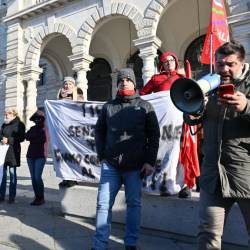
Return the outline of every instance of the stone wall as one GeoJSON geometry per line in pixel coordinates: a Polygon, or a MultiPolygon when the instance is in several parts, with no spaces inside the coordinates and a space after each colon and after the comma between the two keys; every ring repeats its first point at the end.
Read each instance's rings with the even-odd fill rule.
{"type": "Polygon", "coordinates": [[[5,90],[5,82],[6,78],[4,74],[3,73],[4,68],[5,70],[6,56],[6,29],[4,25],[3,25],[0,20],[0,124],[2,124],[3,120],[4,105],[5,101],[4,103],[5,94],[4,96],[5,90]]]}
{"type": "Polygon", "coordinates": [[[227,0],[228,8],[229,6],[230,15],[234,15],[242,13],[249,11],[250,7],[250,0],[227,0]]]}

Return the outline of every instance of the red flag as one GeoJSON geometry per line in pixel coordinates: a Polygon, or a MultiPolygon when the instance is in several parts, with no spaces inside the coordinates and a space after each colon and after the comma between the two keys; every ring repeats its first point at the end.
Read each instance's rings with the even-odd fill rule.
{"type": "Polygon", "coordinates": [[[212,0],[212,10],[210,18],[210,22],[208,28],[204,44],[201,57],[201,63],[204,64],[209,64],[214,63],[214,54],[216,49],[224,43],[229,41],[229,32],[227,18],[224,2],[223,0],[212,0]],[[210,56],[212,53],[212,61],[210,57],[210,56]]]}
{"type": "MultiPolygon", "coordinates": [[[[190,127],[188,124],[184,123],[183,128],[183,139],[181,147],[179,159],[180,163],[184,166],[184,183],[190,188],[191,188],[195,185],[196,181],[196,176],[197,178],[200,174],[200,170],[198,157],[197,140],[197,135],[192,135],[190,131],[190,127]]],[[[193,126],[196,131],[197,127],[198,126],[193,126]]]]}

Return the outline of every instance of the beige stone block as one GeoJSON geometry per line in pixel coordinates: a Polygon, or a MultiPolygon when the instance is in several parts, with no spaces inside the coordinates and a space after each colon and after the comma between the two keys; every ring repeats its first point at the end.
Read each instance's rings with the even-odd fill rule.
{"type": "Polygon", "coordinates": [[[101,18],[97,9],[96,9],[93,14],[91,14],[92,17],[95,22],[97,23],[100,19],[101,18]]]}
{"type": "Polygon", "coordinates": [[[96,22],[92,19],[94,18],[90,17],[88,18],[87,18],[86,22],[90,27],[94,29],[96,24],[96,22]]]}
{"type": "Polygon", "coordinates": [[[137,9],[133,7],[130,12],[128,17],[131,19],[133,19],[133,18],[136,14],[137,13],[137,9]]]}
{"type": "Polygon", "coordinates": [[[126,4],[125,9],[124,7],[123,14],[126,16],[128,16],[130,11],[131,11],[132,7],[130,6],[132,5],[126,4]]]}
{"type": "Polygon", "coordinates": [[[124,10],[126,5],[125,4],[125,3],[120,2],[118,5],[117,12],[115,13],[120,14],[122,14],[124,10]]]}
{"type": "Polygon", "coordinates": [[[162,4],[161,6],[158,2],[152,2],[150,6],[151,9],[159,13],[160,15],[163,10],[162,4]]]}
{"type": "Polygon", "coordinates": [[[111,14],[116,14],[117,12],[118,4],[119,3],[115,2],[111,5],[111,14]]]}
{"type": "MultiPolygon", "coordinates": [[[[105,8],[101,7],[97,9],[99,14],[100,18],[103,18],[104,17],[104,9],[105,8]]],[[[105,13],[107,15],[111,14],[111,11],[108,12],[110,13],[105,13]]]]}
{"type": "Polygon", "coordinates": [[[164,7],[169,3],[169,0],[158,0],[156,1],[164,7]]]}

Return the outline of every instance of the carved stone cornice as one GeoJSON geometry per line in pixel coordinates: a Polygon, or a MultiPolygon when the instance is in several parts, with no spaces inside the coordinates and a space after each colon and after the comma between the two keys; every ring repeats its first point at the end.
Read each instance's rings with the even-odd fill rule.
{"type": "Polygon", "coordinates": [[[95,58],[87,54],[83,53],[77,53],[79,54],[74,54],[68,57],[69,59],[73,64],[73,70],[78,71],[83,69],[87,70],[89,69],[89,65],[93,60],[95,58]]]}
{"type": "Polygon", "coordinates": [[[162,42],[161,41],[158,37],[154,36],[144,36],[146,37],[142,37],[133,41],[135,46],[139,48],[140,49],[146,48],[153,47],[158,49],[161,45],[162,42]]]}
{"type": "Polygon", "coordinates": [[[43,69],[39,67],[34,68],[34,67],[33,67],[28,66],[24,67],[22,72],[23,80],[27,81],[32,80],[37,81],[39,79],[39,75],[43,72],[43,69]]]}
{"type": "Polygon", "coordinates": [[[3,22],[7,22],[11,21],[15,19],[22,19],[24,20],[44,13],[62,6],[66,3],[74,1],[75,0],[46,0],[31,6],[25,9],[10,15],[7,15],[7,16],[3,18],[3,22]]]}

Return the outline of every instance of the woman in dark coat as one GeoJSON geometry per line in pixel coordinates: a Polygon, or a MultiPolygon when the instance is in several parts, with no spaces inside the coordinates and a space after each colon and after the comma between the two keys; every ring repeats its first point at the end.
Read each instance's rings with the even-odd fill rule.
{"type": "Polygon", "coordinates": [[[5,197],[6,189],[7,173],[7,169],[9,169],[10,180],[9,191],[9,203],[13,203],[15,201],[17,180],[16,167],[20,167],[20,161],[21,147],[20,143],[24,141],[25,135],[25,126],[23,122],[21,122],[16,109],[14,108],[7,108],[5,111],[5,119],[3,125],[1,126],[0,137],[1,142],[4,144],[10,145],[9,146],[5,159],[3,171],[3,175],[2,182],[0,188],[0,201],[4,201],[5,197]]]}
{"type": "Polygon", "coordinates": [[[36,124],[30,128],[27,132],[25,138],[30,142],[27,153],[27,161],[29,168],[31,176],[32,184],[35,196],[35,199],[29,204],[32,205],[38,206],[45,203],[44,196],[44,184],[42,179],[42,175],[48,153],[48,149],[47,136],[45,125],[45,116],[42,111],[38,110],[31,116],[30,120],[36,124]]]}

